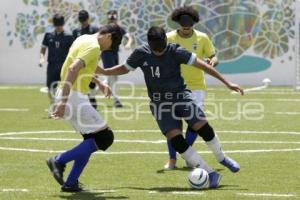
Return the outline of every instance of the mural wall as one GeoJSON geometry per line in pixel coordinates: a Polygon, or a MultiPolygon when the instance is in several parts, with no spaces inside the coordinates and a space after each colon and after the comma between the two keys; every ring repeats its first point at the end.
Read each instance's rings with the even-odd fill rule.
{"type": "MultiPolygon", "coordinates": [[[[77,17],[78,10],[87,9],[91,13],[92,24],[97,25],[106,24],[106,12],[110,9],[119,10],[119,23],[124,27],[134,36],[136,47],[146,41],[146,33],[148,28],[153,25],[163,26],[169,31],[177,28],[176,24],[171,21],[169,16],[173,9],[184,4],[192,5],[199,11],[200,21],[195,28],[206,33],[211,37],[217,50],[217,55],[221,62],[218,70],[232,79],[248,84],[257,84],[265,77],[269,77],[276,85],[292,85],[295,80],[295,18],[296,8],[294,0],[146,0],[81,0],[13,0],[9,1],[1,1],[0,4],[3,9],[0,18],[4,25],[4,30],[2,30],[0,51],[2,60],[5,53],[17,48],[23,52],[32,52],[35,48],[35,59],[37,59],[41,39],[44,33],[52,30],[51,19],[54,13],[62,13],[67,20],[66,29],[71,30],[78,26],[77,17]]],[[[6,63],[0,61],[0,82],[19,82],[11,79],[5,81],[1,80],[4,70],[6,63]]],[[[34,81],[24,81],[27,82],[41,82],[39,77],[34,81]]],[[[214,82],[209,77],[207,82],[214,82]]],[[[29,64],[28,68],[35,64],[29,64]]]]}

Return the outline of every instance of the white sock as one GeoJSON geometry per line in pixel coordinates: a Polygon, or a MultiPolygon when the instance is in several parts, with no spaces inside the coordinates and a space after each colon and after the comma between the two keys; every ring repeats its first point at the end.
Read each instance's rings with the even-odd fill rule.
{"type": "Polygon", "coordinates": [[[216,136],[210,141],[206,142],[206,143],[208,146],[213,152],[218,162],[220,162],[224,160],[225,156],[225,155],[222,150],[219,140],[217,136],[216,136]]]}
{"type": "Polygon", "coordinates": [[[182,158],[190,164],[195,167],[199,166],[204,169],[209,173],[213,172],[214,170],[209,166],[208,165],[196,151],[190,146],[189,147],[185,152],[181,154],[182,158]]]}

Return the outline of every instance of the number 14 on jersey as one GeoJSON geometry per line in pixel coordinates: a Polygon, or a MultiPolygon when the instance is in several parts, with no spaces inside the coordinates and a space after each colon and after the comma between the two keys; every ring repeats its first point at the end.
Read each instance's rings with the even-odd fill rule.
{"type": "Polygon", "coordinates": [[[151,67],[152,77],[155,77],[160,78],[160,73],[159,66],[155,67],[151,66],[150,69],[151,67]]]}

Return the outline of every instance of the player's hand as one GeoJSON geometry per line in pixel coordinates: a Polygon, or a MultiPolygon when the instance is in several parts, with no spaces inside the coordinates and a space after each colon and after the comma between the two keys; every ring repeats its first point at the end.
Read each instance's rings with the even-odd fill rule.
{"type": "Polygon", "coordinates": [[[208,63],[206,64],[208,64],[212,66],[213,67],[215,67],[218,62],[216,58],[215,57],[211,59],[208,58],[204,60],[208,63]]]}
{"type": "Polygon", "coordinates": [[[101,74],[105,75],[105,69],[99,66],[97,68],[97,74],[101,74]]]}
{"type": "Polygon", "coordinates": [[[103,92],[106,97],[110,98],[112,96],[112,92],[110,87],[107,85],[103,83],[102,83],[100,84],[99,85],[99,89],[103,92]]]}
{"type": "Polygon", "coordinates": [[[39,67],[42,67],[45,61],[44,57],[43,59],[42,57],[39,61],[39,65],[38,63],[39,67]]]}
{"type": "Polygon", "coordinates": [[[66,103],[62,102],[60,102],[55,106],[54,111],[51,115],[52,118],[55,119],[62,119],[64,116],[65,111],[66,103]]]}
{"type": "Polygon", "coordinates": [[[244,95],[244,92],[242,88],[238,85],[233,83],[229,83],[227,86],[228,88],[232,90],[241,94],[242,95],[244,95]]]}

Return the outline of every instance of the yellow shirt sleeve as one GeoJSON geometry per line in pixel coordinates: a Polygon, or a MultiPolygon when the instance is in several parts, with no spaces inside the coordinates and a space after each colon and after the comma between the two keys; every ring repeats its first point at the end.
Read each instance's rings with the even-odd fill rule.
{"type": "Polygon", "coordinates": [[[203,44],[204,48],[204,52],[203,53],[204,57],[210,57],[215,54],[215,50],[214,46],[212,42],[207,35],[204,38],[204,43],[206,44],[203,44]]]}
{"type": "Polygon", "coordinates": [[[98,61],[99,56],[100,52],[98,48],[89,47],[91,48],[87,48],[79,50],[79,51],[76,58],[77,58],[81,60],[85,63],[85,66],[90,66],[88,65],[92,62],[95,62],[95,60],[98,61]]]}

